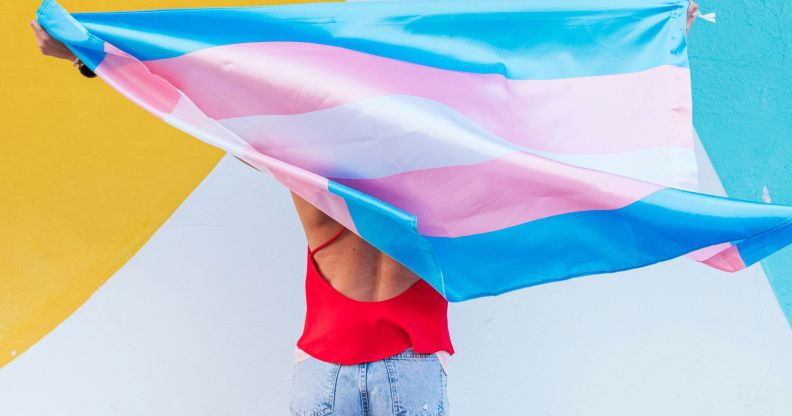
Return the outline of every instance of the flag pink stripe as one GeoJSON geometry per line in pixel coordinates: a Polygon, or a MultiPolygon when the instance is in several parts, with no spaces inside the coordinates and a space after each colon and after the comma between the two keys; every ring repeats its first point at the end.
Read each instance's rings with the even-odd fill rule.
{"type": "Polygon", "coordinates": [[[407,172],[379,179],[336,179],[336,181],[373,196],[417,216],[419,230],[423,235],[450,237],[488,232],[555,215],[590,210],[608,210],[621,208],[663,188],[661,186],[596,171],[578,168],[523,152],[508,154],[491,161],[475,165],[434,168],[407,172]]]}
{"type": "Polygon", "coordinates": [[[731,246],[731,247],[722,251],[709,259],[703,261],[704,264],[722,271],[731,272],[741,271],[747,267],[739,252],[738,246],[731,246]]]}
{"type": "Polygon", "coordinates": [[[105,51],[107,55],[97,67],[95,73],[117,90],[140,106],[156,115],[161,116],[173,110],[182,95],[170,83],[158,76],[153,75],[146,66],[135,58],[118,49],[109,43],[105,43],[105,51]]]}
{"type": "Polygon", "coordinates": [[[366,98],[388,95],[412,95],[431,99],[453,108],[500,137],[537,150],[564,153],[609,153],[631,151],[661,146],[692,147],[691,110],[688,69],[671,66],[662,66],[638,73],[553,80],[508,80],[501,76],[460,72],[439,69],[325,45],[294,42],[265,42],[227,45],[204,49],[174,58],[146,61],[145,65],[154,73],[162,76],[183,92],[210,117],[220,119],[254,115],[290,115],[330,108],[366,98]]]}
{"type": "MultiPolygon", "coordinates": [[[[221,147],[234,145],[237,138],[230,136],[203,113],[191,106],[178,104],[184,102],[185,97],[173,85],[157,75],[150,73],[149,69],[135,58],[106,43],[105,48],[108,53],[103,61],[96,69],[97,74],[127,97],[155,115],[168,120],[174,119],[203,131],[219,142],[214,143],[221,147]]],[[[241,158],[256,168],[269,172],[280,182],[353,232],[357,232],[344,199],[330,192],[328,188],[328,179],[261,154],[252,147],[248,146],[243,148],[241,158]]]]}

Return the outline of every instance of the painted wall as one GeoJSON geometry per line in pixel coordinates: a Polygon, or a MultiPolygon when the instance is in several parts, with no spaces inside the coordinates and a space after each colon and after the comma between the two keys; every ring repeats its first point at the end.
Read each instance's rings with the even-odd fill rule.
{"type": "MultiPolygon", "coordinates": [[[[689,37],[694,99],[694,120],[704,144],[729,195],[736,198],[792,205],[792,2],[785,0],[729,0],[714,2],[703,2],[702,6],[718,12],[718,24],[712,25],[699,21],[689,37]]],[[[766,260],[763,264],[790,322],[792,322],[792,246],[766,260]]]]}
{"type": "MultiPolygon", "coordinates": [[[[0,1],[0,37],[3,43],[0,59],[0,367],[18,356],[64,320],[135,253],[212,169],[222,156],[222,152],[179,132],[139,109],[106,84],[81,77],[67,61],[44,57],[38,50],[29,22],[34,18],[38,0],[0,1]],[[123,151],[119,151],[119,143],[127,143],[123,151]]],[[[79,10],[111,9],[119,3],[111,0],[68,0],[67,4],[79,10]]],[[[158,0],[137,0],[139,7],[154,7],[158,0]]],[[[170,0],[174,3],[188,4],[186,0],[170,0]]]]}

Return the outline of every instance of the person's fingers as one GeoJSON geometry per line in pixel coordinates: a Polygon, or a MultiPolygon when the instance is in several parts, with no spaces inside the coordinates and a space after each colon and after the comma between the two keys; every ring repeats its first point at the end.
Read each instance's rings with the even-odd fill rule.
{"type": "Polygon", "coordinates": [[[48,32],[43,28],[40,25],[35,19],[30,24],[34,31],[34,33],[39,48],[44,55],[66,59],[72,59],[73,54],[63,45],[50,36],[48,32]]]}
{"type": "Polygon", "coordinates": [[[39,24],[36,20],[31,21],[31,25],[35,33],[40,37],[46,37],[48,34],[39,24]]]}
{"type": "Polygon", "coordinates": [[[697,3],[691,0],[688,10],[686,26],[686,30],[689,32],[695,20],[695,13],[698,11],[699,7],[697,3]]]}
{"type": "Polygon", "coordinates": [[[34,32],[35,37],[40,48],[45,45],[46,41],[49,37],[45,30],[43,29],[35,20],[31,22],[31,26],[34,32]]]}
{"type": "Polygon", "coordinates": [[[34,30],[34,36],[37,43],[40,48],[43,47],[44,41],[42,37],[38,32],[34,30]]]}
{"type": "Polygon", "coordinates": [[[697,3],[693,2],[691,2],[688,11],[688,16],[693,17],[693,19],[695,14],[699,9],[699,7],[697,3]]]}

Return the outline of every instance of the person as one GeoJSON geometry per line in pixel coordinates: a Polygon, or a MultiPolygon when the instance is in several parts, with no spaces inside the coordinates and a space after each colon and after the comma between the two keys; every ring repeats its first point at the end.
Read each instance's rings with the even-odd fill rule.
{"type": "MultiPolygon", "coordinates": [[[[291,194],[308,243],[306,287],[307,308],[303,332],[297,343],[290,407],[293,415],[375,415],[409,414],[448,415],[447,378],[444,365],[453,351],[447,323],[447,301],[424,280],[356,235],[297,195],[291,194]]],[[[32,26],[42,54],[71,61],[83,75],[90,77],[94,75],[64,44],[52,37],[34,20],[32,26]]]]}
{"type": "MultiPolygon", "coordinates": [[[[292,415],[444,415],[449,414],[446,363],[454,352],[449,333],[447,317],[448,302],[417,275],[368,243],[296,194],[291,195],[308,243],[306,286],[306,314],[303,332],[297,343],[290,406],[292,415]]],[[[53,38],[34,19],[31,23],[41,52],[46,55],[72,61],[86,77],[95,76],[65,45],[53,38]]],[[[699,6],[692,1],[688,10],[687,27],[689,32],[699,6]]]]}

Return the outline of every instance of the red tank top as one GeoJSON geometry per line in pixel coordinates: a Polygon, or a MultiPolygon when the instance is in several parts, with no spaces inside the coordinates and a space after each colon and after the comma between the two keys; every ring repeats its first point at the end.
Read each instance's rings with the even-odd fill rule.
{"type": "Polygon", "coordinates": [[[443,351],[453,354],[448,327],[447,314],[448,302],[422,278],[397,296],[381,301],[360,301],[349,298],[337,291],[320,273],[312,255],[336,239],[346,229],[342,229],[339,233],[313,251],[309,250],[306,283],[306,300],[307,306],[304,330],[296,345],[308,354],[322,361],[348,365],[380,360],[399,353],[410,347],[417,353],[432,353],[443,351]]]}

